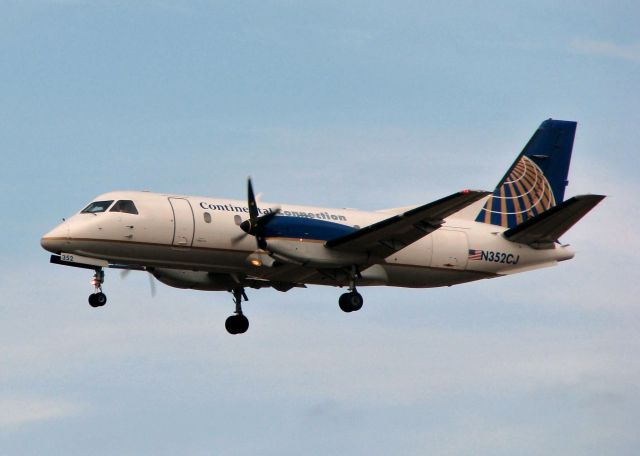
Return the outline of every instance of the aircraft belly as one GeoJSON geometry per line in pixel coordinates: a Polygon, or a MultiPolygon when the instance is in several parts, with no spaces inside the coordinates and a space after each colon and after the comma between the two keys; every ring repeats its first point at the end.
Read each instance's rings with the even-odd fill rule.
{"type": "Polygon", "coordinates": [[[246,258],[250,252],[218,249],[180,248],[161,244],[147,244],[143,243],[100,240],[72,240],[70,250],[78,254],[92,257],[105,259],[112,263],[165,267],[169,267],[193,269],[235,271],[243,271],[247,269],[246,258]]]}
{"type": "Polygon", "coordinates": [[[466,271],[451,269],[398,265],[383,265],[389,279],[386,285],[390,286],[414,288],[427,288],[447,286],[489,278],[495,277],[494,274],[479,273],[472,271],[466,271]]]}

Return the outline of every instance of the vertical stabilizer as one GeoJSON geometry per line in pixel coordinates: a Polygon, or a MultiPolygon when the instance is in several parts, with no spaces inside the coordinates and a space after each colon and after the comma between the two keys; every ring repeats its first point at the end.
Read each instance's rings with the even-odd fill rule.
{"type": "Polygon", "coordinates": [[[577,123],[572,121],[567,121],[548,119],[542,123],[502,179],[477,216],[476,221],[512,228],[564,201],[564,195],[577,123]]]}

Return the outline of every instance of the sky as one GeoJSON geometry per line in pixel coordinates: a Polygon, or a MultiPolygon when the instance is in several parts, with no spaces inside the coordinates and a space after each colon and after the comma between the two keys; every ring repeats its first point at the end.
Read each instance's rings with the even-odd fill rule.
{"type": "Polygon", "coordinates": [[[0,199],[5,240],[0,268],[0,455],[211,455],[216,454],[491,455],[637,455],[640,451],[640,318],[637,261],[640,243],[631,221],[638,219],[640,116],[640,7],[636,1],[447,1],[338,1],[6,0],[0,3],[0,199]],[[90,273],[49,264],[39,237],[99,194],[119,188],[244,199],[247,175],[265,201],[372,210],[426,203],[465,188],[492,189],[540,123],[548,117],[579,121],[567,194],[597,193],[609,196],[561,239],[577,251],[575,259],[553,268],[441,289],[361,288],[366,303],[361,311],[345,315],[337,307],[338,289],[318,287],[291,291],[251,290],[244,308],[252,323],[248,334],[232,337],[224,331],[224,321],[234,308],[229,293],[182,291],[159,284],[152,299],[146,274],[106,272],[107,307],[89,308],[90,273]]]}

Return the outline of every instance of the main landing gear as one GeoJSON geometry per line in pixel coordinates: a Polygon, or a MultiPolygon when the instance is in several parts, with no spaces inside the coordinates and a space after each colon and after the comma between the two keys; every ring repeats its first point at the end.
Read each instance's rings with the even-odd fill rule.
{"type": "Polygon", "coordinates": [[[100,307],[105,305],[107,301],[107,297],[102,291],[102,285],[104,282],[104,272],[101,268],[97,268],[91,283],[95,288],[95,292],[89,296],[88,301],[91,307],[100,307]]]}
{"type": "Polygon", "coordinates": [[[356,291],[356,280],[362,277],[356,266],[352,266],[350,275],[349,292],[342,294],[339,299],[339,306],[341,310],[347,313],[360,310],[363,305],[363,296],[356,291]]]}
{"type": "Polygon", "coordinates": [[[243,287],[238,287],[231,290],[236,308],[234,315],[228,317],[225,323],[226,330],[232,335],[245,333],[249,327],[249,321],[242,311],[242,307],[241,306],[242,300],[248,301],[248,297],[247,297],[243,287]]]}

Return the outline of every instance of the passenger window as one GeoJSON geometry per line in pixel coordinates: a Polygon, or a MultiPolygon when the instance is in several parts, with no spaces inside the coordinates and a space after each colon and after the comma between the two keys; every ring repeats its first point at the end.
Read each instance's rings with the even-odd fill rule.
{"type": "Polygon", "coordinates": [[[110,212],[120,212],[132,214],[138,214],[137,209],[133,201],[129,200],[118,200],[111,209],[110,212]]]}
{"type": "Polygon", "coordinates": [[[108,208],[113,202],[113,200],[109,200],[107,201],[98,201],[90,203],[86,208],[81,211],[81,213],[98,213],[105,212],[108,208]]]}
{"type": "Polygon", "coordinates": [[[204,221],[207,223],[211,223],[212,219],[212,217],[210,213],[208,212],[204,212],[204,221]]]}

